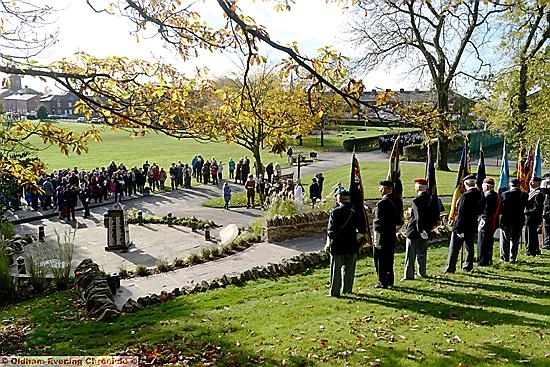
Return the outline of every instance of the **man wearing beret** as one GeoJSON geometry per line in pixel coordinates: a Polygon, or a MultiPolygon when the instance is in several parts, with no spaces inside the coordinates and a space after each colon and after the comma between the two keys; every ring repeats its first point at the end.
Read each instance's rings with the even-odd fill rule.
{"type": "Polygon", "coordinates": [[[460,248],[464,245],[466,252],[466,258],[462,266],[462,271],[472,271],[474,258],[474,237],[476,233],[478,225],[478,215],[480,215],[483,207],[483,196],[476,186],[476,175],[469,175],[464,178],[463,182],[466,190],[460,197],[457,204],[457,215],[455,220],[452,225],[452,232],[445,273],[455,273],[460,248]]]}
{"type": "Polygon", "coordinates": [[[525,234],[527,251],[526,256],[536,256],[541,254],[538,235],[537,231],[542,222],[543,209],[544,205],[544,194],[540,187],[542,179],[539,177],[533,177],[530,181],[530,191],[528,195],[527,203],[525,209],[525,234]]]}
{"type": "Polygon", "coordinates": [[[373,224],[374,232],[373,240],[374,244],[374,260],[379,282],[373,287],[378,288],[386,288],[394,285],[394,275],[393,268],[396,239],[396,227],[402,224],[402,211],[399,210],[399,203],[395,203],[396,199],[392,196],[393,186],[393,182],[386,180],[379,182],[379,192],[382,198],[376,205],[375,215],[373,224]]]}
{"type": "Polygon", "coordinates": [[[427,181],[423,178],[414,179],[415,189],[417,196],[411,201],[411,215],[407,225],[406,238],[405,268],[404,277],[400,280],[405,280],[414,279],[415,273],[415,261],[418,265],[418,276],[426,277],[426,264],[428,240],[428,235],[431,229],[429,206],[430,202],[430,196],[427,191],[427,181]]]}
{"type": "Polygon", "coordinates": [[[478,233],[478,265],[483,266],[488,266],[492,264],[493,249],[494,241],[494,234],[496,230],[496,224],[498,205],[498,195],[494,190],[495,183],[493,178],[485,178],[482,184],[482,189],[484,197],[484,201],[483,210],[479,218],[478,233]]]}
{"type": "Polygon", "coordinates": [[[330,290],[329,295],[335,297],[339,297],[341,292],[348,295],[352,292],[356,262],[359,249],[357,238],[358,233],[365,233],[367,228],[361,228],[363,221],[359,220],[358,214],[352,207],[350,203],[350,193],[346,190],[341,190],[336,196],[338,206],[330,211],[327,232],[327,248],[325,248],[330,254],[330,290]]]}
{"type": "Polygon", "coordinates": [[[514,177],[509,184],[511,190],[501,193],[501,204],[499,216],[500,236],[500,260],[506,262],[515,262],[517,258],[519,242],[521,231],[525,222],[525,217],[524,213],[527,200],[527,194],[520,190],[520,180],[514,177]]]}

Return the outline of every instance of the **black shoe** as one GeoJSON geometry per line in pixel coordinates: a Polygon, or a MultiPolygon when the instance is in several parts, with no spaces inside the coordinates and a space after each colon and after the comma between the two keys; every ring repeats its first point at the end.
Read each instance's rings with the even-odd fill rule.
{"type": "Polygon", "coordinates": [[[546,250],[550,250],[550,245],[544,245],[542,248],[546,250]]]}

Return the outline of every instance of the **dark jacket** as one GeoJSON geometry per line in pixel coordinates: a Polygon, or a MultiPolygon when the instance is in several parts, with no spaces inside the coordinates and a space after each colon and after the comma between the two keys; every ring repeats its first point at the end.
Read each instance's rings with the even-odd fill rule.
{"type": "Polygon", "coordinates": [[[477,232],[478,222],[478,216],[482,213],[484,202],[484,195],[476,188],[471,188],[460,196],[457,207],[457,215],[452,227],[458,234],[471,235],[477,232]]]}
{"type": "Polygon", "coordinates": [[[395,247],[396,227],[402,223],[402,217],[397,206],[395,204],[390,195],[386,195],[381,200],[377,202],[375,215],[373,223],[374,230],[380,234],[380,239],[379,244],[383,247],[395,247]]]}
{"type": "Polygon", "coordinates": [[[412,211],[411,216],[407,225],[407,230],[406,234],[409,239],[420,239],[420,232],[425,231],[428,235],[431,230],[429,206],[430,202],[430,196],[426,191],[422,192],[413,199],[411,203],[411,209],[412,211]]]}
{"type": "Polygon", "coordinates": [[[358,247],[357,236],[358,231],[364,234],[365,230],[364,228],[359,228],[360,222],[356,212],[349,203],[343,203],[330,211],[327,232],[327,236],[333,241],[329,252],[333,255],[344,255],[357,254],[359,249],[358,247]]]}
{"type": "Polygon", "coordinates": [[[496,220],[498,215],[497,210],[498,212],[498,195],[493,189],[484,193],[484,203],[483,210],[479,218],[484,219],[485,223],[483,230],[490,231],[496,231],[496,220]]]}
{"type": "Polygon", "coordinates": [[[539,187],[529,193],[528,196],[527,203],[525,207],[525,215],[526,225],[534,225],[539,226],[542,222],[542,217],[543,213],[545,196],[543,191],[539,187]]]}
{"type": "Polygon", "coordinates": [[[502,228],[510,226],[516,226],[519,228],[523,227],[525,220],[524,212],[527,201],[527,194],[523,192],[518,188],[514,188],[501,194],[501,206],[499,215],[500,221],[499,219],[500,227],[502,228]]]}

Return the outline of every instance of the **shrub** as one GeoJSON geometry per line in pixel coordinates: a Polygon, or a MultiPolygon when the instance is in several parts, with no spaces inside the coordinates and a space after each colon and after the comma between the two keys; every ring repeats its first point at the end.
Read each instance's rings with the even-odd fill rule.
{"type": "Polygon", "coordinates": [[[205,247],[201,249],[201,252],[202,258],[206,260],[210,258],[212,254],[212,248],[210,247],[205,247]]]}
{"type": "Polygon", "coordinates": [[[13,279],[11,275],[10,266],[8,259],[6,255],[6,248],[5,244],[2,239],[0,242],[0,304],[2,304],[4,300],[8,299],[12,297],[15,291],[15,285],[13,279]]]}
{"type": "Polygon", "coordinates": [[[7,239],[11,238],[15,236],[15,230],[12,223],[10,222],[0,222],[0,238],[4,238],[7,239]]]}
{"type": "Polygon", "coordinates": [[[212,257],[216,257],[220,256],[220,247],[219,247],[216,246],[211,248],[211,255],[212,257]]]}
{"type": "Polygon", "coordinates": [[[26,269],[29,275],[29,281],[33,288],[37,292],[41,292],[46,289],[49,283],[46,278],[48,267],[44,262],[42,256],[29,254],[26,259],[26,269]]]}
{"type": "Polygon", "coordinates": [[[264,212],[264,216],[267,218],[271,218],[279,215],[284,216],[294,215],[300,213],[296,205],[293,200],[278,196],[273,196],[269,205],[264,212]]]}
{"type": "Polygon", "coordinates": [[[136,274],[140,276],[146,276],[150,275],[150,270],[145,265],[141,264],[139,264],[136,268],[136,274]]]}
{"type": "Polygon", "coordinates": [[[191,253],[187,258],[188,263],[191,264],[196,264],[200,262],[201,261],[201,257],[197,254],[195,253],[191,253]]]}
{"type": "Polygon", "coordinates": [[[164,259],[158,259],[156,262],[156,266],[159,271],[162,272],[166,272],[171,270],[170,266],[166,260],[164,259]]]}
{"type": "Polygon", "coordinates": [[[173,263],[174,267],[179,268],[185,266],[185,260],[181,259],[177,257],[175,257],[173,261],[173,263]]]}
{"type": "Polygon", "coordinates": [[[50,270],[53,276],[55,286],[59,290],[66,290],[70,281],[71,272],[71,266],[74,253],[74,243],[76,231],[69,232],[64,234],[63,242],[60,235],[56,232],[57,240],[57,246],[47,254],[50,270]]]}
{"type": "Polygon", "coordinates": [[[129,271],[127,269],[120,267],[119,268],[118,272],[120,277],[123,278],[127,278],[129,275],[129,271]]]}

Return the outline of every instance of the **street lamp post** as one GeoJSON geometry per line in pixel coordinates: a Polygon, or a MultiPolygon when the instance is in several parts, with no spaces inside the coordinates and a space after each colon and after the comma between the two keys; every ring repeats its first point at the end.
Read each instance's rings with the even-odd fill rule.
{"type": "Polygon", "coordinates": [[[301,154],[298,154],[297,159],[297,178],[300,179],[301,177],[300,178],[301,164],[301,154]]]}

